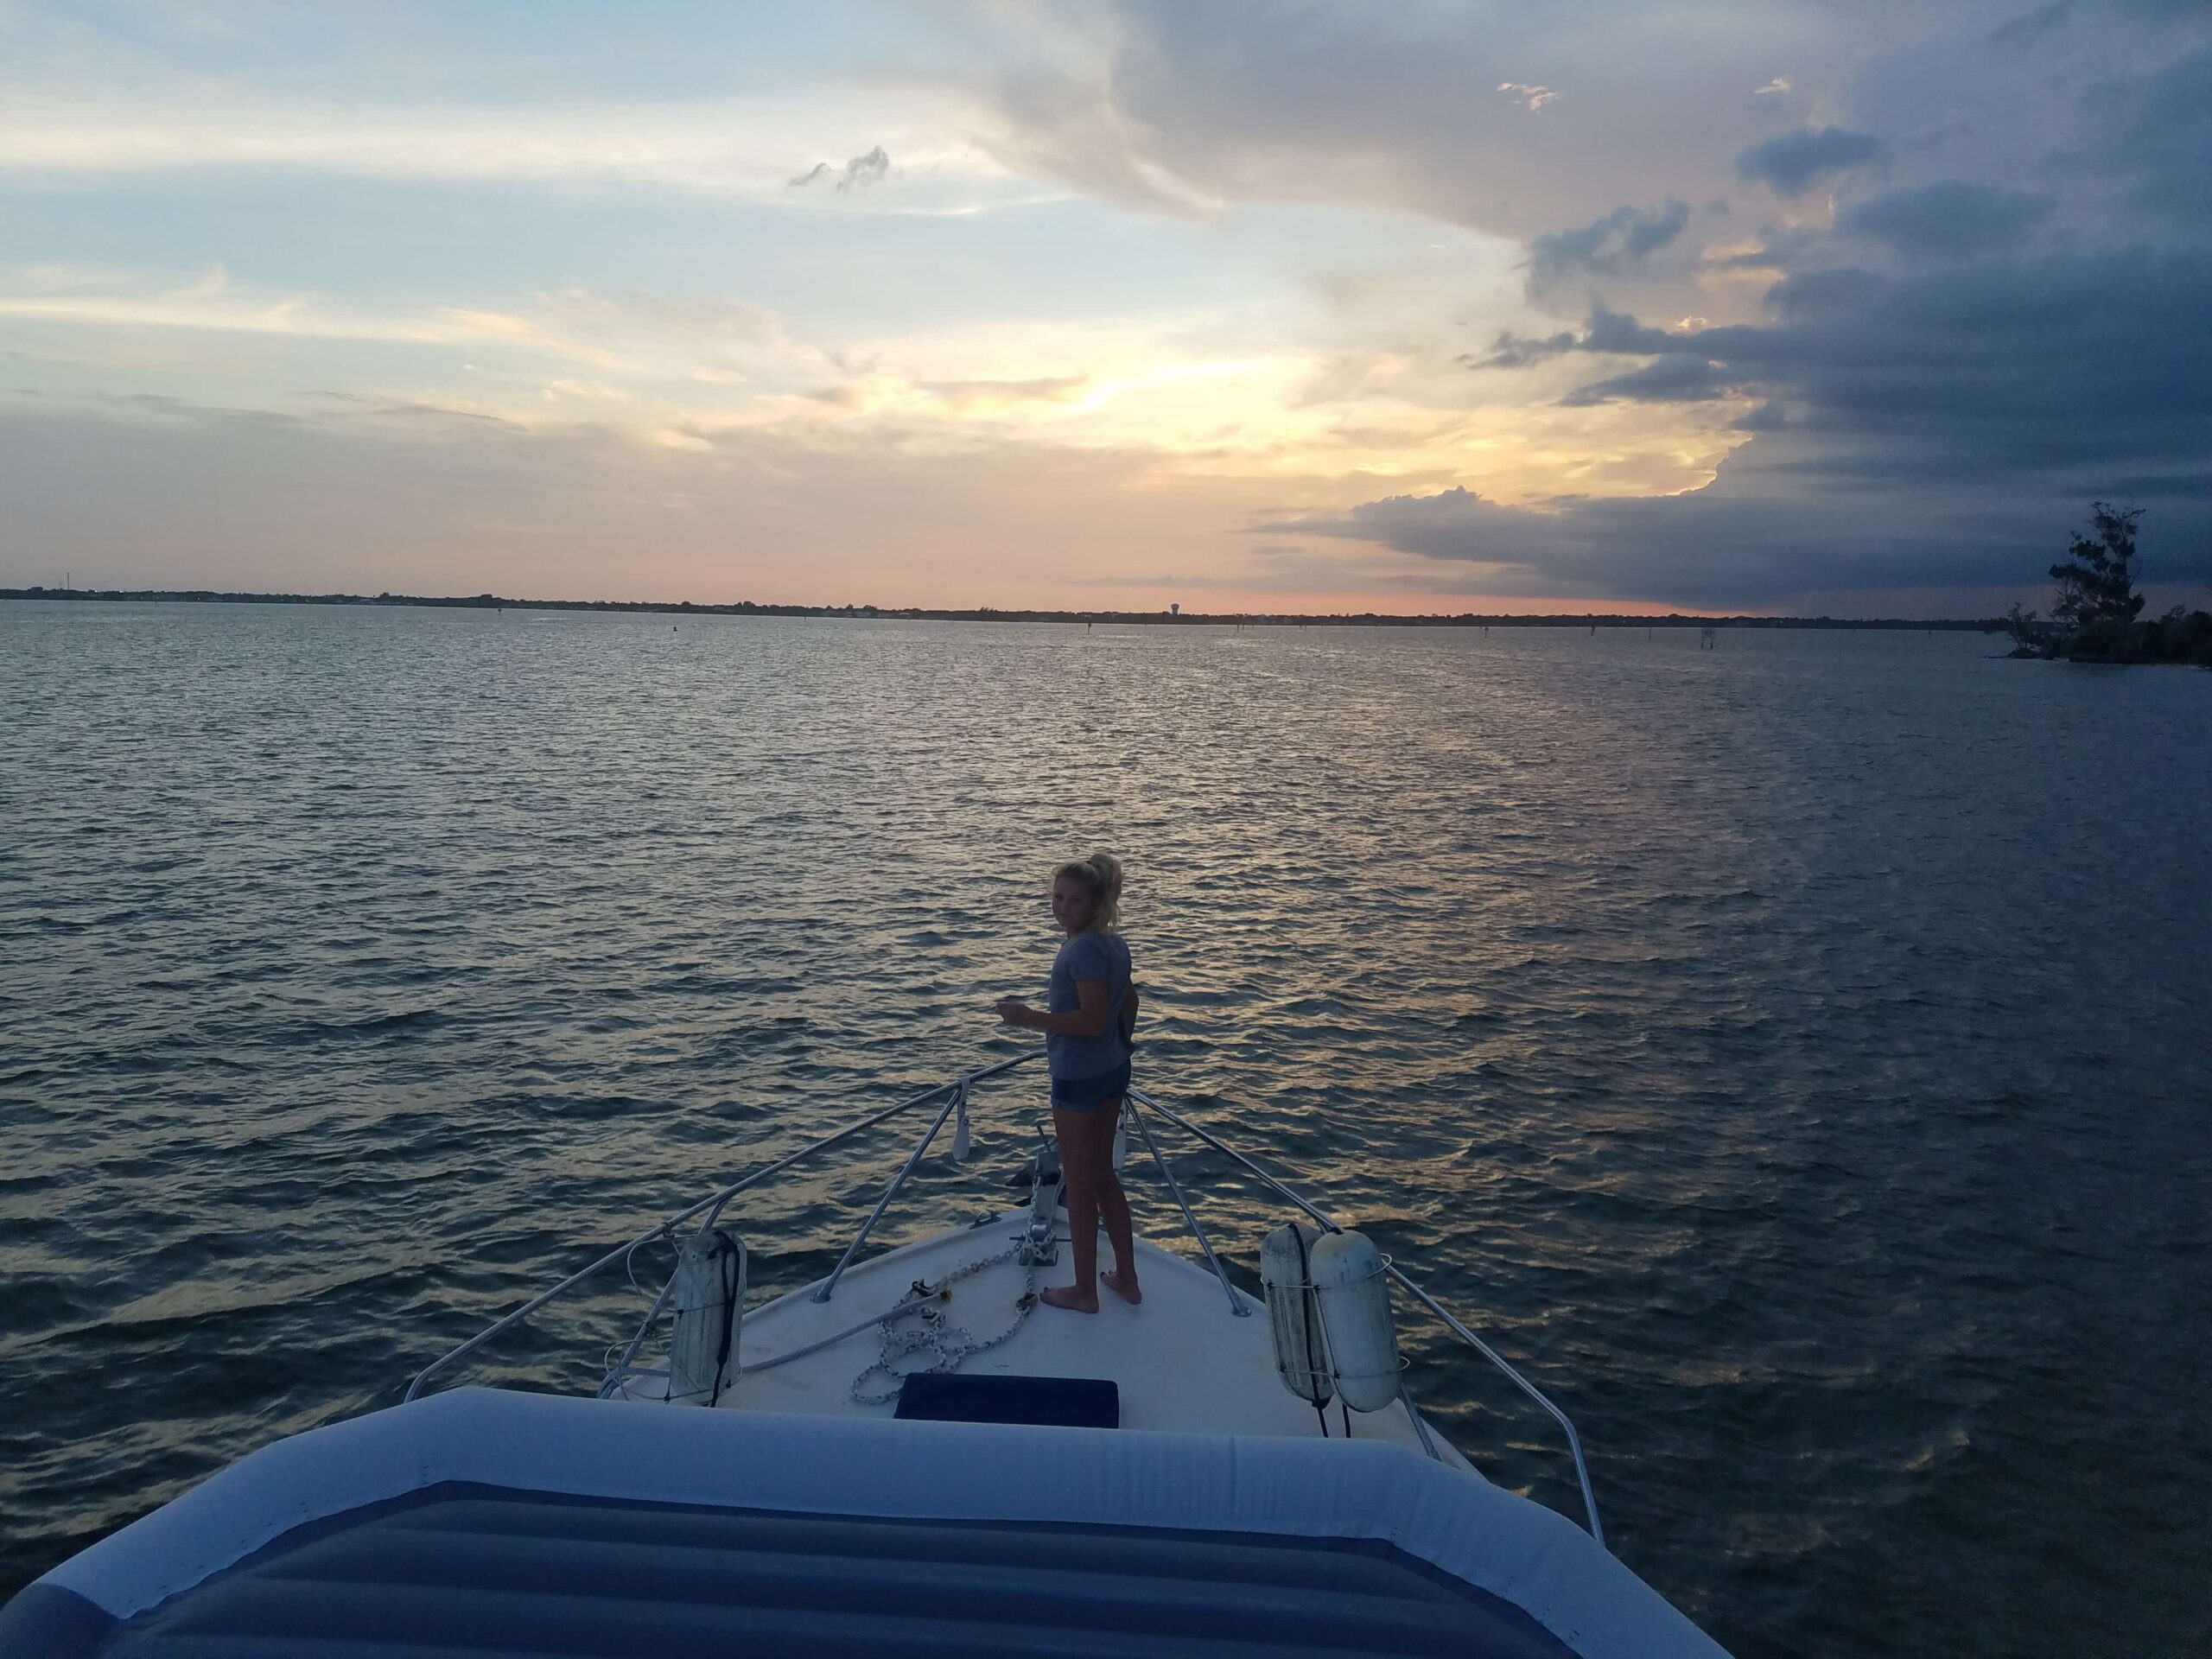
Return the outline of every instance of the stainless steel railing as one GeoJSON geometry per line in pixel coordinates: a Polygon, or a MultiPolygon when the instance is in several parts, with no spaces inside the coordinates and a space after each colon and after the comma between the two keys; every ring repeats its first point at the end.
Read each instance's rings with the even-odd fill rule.
{"type": "MultiPolygon", "coordinates": [[[[687,1222],[706,1211],[701,1230],[710,1229],[732,1198],[768,1179],[874,1126],[949,1093],[963,1095],[977,1081],[1001,1074],[1040,1057],[1040,1051],[1020,1055],[977,1070],[876,1112],[734,1181],[598,1259],[506,1314],[474,1337],[438,1357],[415,1376],[404,1399],[409,1402],[417,1398],[430,1378],[620,1261],[626,1264],[639,1249],[671,1236],[687,1222]]],[[[661,1291],[618,1370],[628,1366],[666,1300],[673,1281],[661,1291]]],[[[899,1177],[902,1180],[919,1154],[919,1147],[899,1177]]]]}
{"type": "MultiPolygon", "coordinates": [[[[1604,1537],[1586,1464],[1579,1435],[1568,1417],[1557,1405],[1393,1262],[1385,1267],[1389,1276],[1498,1370],[1554,1420],[1565,1434],[1580,1483],[1589,1530],[1594,1541],[1603,1546],[1604,1537]]],[[[1277,1194],[1292,1203],[1330,1232],[1344,1230],[1337,1222],[1275,1176],[1209,1132],[1154,1101],[1149,1095],[1132,1088],[1131,1097],[1242,1166],[1277,1194]]]]}
{"type": "MultiPolygon", "coordinates": [[[[840,1280],[950,1117],[965,1116],[975,1085],[1040,1058],[1041,1051],[1033,1051],[982,1067],[870,1115],[732,1182],[582,1268],[435,1360],[413,1378],[404,1400],[416,1400],[429,1379],[619,1262],[630,1268],[638,1249],[668,1238],[696,1217],[700,1231],[710,1230],[733,1198],[787,1169],[907,1111],[940,1099],[943,1104],[909,1152],[835,1268],[813,1291],[817,1303],[831,1300],[840,1280]]],[[[1338,1222],[1262,1166],[1142,1090],[1132,1088],[1124,1106],[1236,1316],[1249,1316],[1253,1300],[1236,1288],[1146,1119],[1152,1112],[1235,1163],[1329,1231],[1344,1230],[1338,1222]]],[[[1493,1366],[1555,1421],[1564,1433],[1579,1481],[1590,1534],[1602,1547],[1604,1536],[1580,1438],[1566,1413],[1394,1262],[1388,1264],[1388,1276],[1446,1328],[1493,1366]]],[[[660,1320],[675,1286],[672,1274],[652,1300],[643,1319],[600,1387],[602,1398],[631,1377],[664,1374],[638,1366],[637,1357],[660,1320]]],[[[1427,1434],[1408,1400],[1408,1412],[1427,1434]]]]}

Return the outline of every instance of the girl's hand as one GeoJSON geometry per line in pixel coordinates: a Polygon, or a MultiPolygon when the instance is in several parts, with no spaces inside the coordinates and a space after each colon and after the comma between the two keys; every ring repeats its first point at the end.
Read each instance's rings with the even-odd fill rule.
{"type": "Polygon", "coordinates": [[[995,1004],[995,1011],[1001,1020],[1007,1025],[1019,1026],[1026,1024],[1031,1011],[1023,1001],[1017,998],[1006,998],[995,1004]]]}

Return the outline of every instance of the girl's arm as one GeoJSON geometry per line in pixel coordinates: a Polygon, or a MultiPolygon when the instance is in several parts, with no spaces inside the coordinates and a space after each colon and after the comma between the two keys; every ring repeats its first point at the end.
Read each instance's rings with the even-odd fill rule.
{"type": "Polygon", "coordinates": [[[1055,1014],[1030,1007],[1019,999],[1004,999],[995,1006],[995,1013],[1007,1024],[1070,1037],[1090,1038],[1103,1034],[1112,1022],[1109,988],[1104,981],[1078,980],[1075,984],[1080,1007],[1074,1013],[1055,1014]]]}

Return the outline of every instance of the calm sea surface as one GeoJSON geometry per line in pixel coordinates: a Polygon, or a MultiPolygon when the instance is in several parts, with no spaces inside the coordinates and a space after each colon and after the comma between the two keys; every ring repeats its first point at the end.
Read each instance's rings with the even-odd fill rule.
{"type": "MultiPolygon", "coordinates": [[[[1617,1552],[1740,1655],[2187,1655],[2212,1645],[2212,674],[2009,663],[1980,636],[1694,632],[1124,629],[267,607],[14,603],[0,619],[0,1592],[274,1437],[397,1402],[412,1372],[507,1306],[757,1160],[1000,1051],[990,1001],[1040,989],[1053,944],[1042,888],[1055,861],[1100,847],[1122,855],[1150,1027],[1139,1078],[1367,1226],[1574,1416],[1617,1552]]],[[[1493,1478],[1573,1513],[1573,1471],[1548,1423],[1464,1350],[1419,1326],[1407,1333],[1424,1401],[1493,1478]]],[[[903,1134],[744,1211],[758,1284],[820,1273],[903,1134]]],[[[639,1302],[617,1286],[508,1340],[476,1377],[588,1392],[639,1302]]],[[[1036,1086],[987,1095],[970,1170],[938,1159],[887,1226],[894,1240],[968,1212],[1031,1142],[1036,1086]]],[[[1181,1160],[1243,1263],[1281,1211],[1215,1156],[1181,1160]]],[[[1173,1210],[1141,1174],[1132,1195],[1163,1233],[1173,1210]]]]}

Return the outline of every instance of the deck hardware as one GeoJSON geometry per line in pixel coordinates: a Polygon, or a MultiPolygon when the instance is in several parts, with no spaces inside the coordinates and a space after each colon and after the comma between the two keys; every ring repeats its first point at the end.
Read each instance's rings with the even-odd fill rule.
{"type": "MultiPolygon", "coordinates": [[[[430,1363],[413,1379],[404,1398],[410,1402],[420,1397],[433,1377],[618,1262],[633,1276],[634,1253],[650,1244],[677,1237],[690,1224],[709,1232],[734,1198],[793,1166],[895,1116],[937,1101],[943,1106],[815,1300],[823,1300],[946,1120],[957,1111],[975,1085],[1044,1057],[1037,1048],[995,1062],[879,1110],[741,1177],[566,1277],[430,1363]]],[[[1133,1087],[1128,1093],[1125,1116],[1135,1122],[1191,1230],[1239,1317],[1249,1316],[1249,1300],[1236,1293],[1141,1113],[1150,1110],[1230,1160],[1331,1233],[1344,1230],[1337,1222],[1262,1166],[1151,1096],[1133,1087]]],[[[1389,1264],[1387,1275],[1455,1336],[1500,1371],[1560,1426],[1573,1459],[1592,1537],[1603,1547],[1604,1536],[1583,1448],[1574,1426],[1560,1408],[1399,1267],[1389,1264]]],[[[613,1395],[631,1377],[660,1377],[664,1370],[639,1365],[639,1355],[665,1312],[674,1286],[671,1274],[600,1388],[601,1397],[613,1395]]],[[[934,1294],[927,1304],[906,1301],[833,1337],[755,1366],[737,1366],[738,1375],[789,1362],[887,1319],[938,1302],[934,1294]]],[[[1039,1241],[1027,1233],[1010,1235],[1006,1260],[1035,1250],[1039,1241]]],[[[1057,1259],[1058,1231],[1048,1228],[1034,1266],[1057,1259]]],[[[1434,1450],[1431,1435],[1408,1399],[1407,1405],[1425,1446],[1434,1450]]],[[[1053,1159],[1049,1191],[1056,1213],[1059,1171],[1053,1159]]],[[[1036,1164],[1020,1179],[1033,1181],[1033,1214],[1040,1171],[1036,1164]]],[[[1033,1291],[1017,1302],[1015,1325],[1033,1302],[1033,1291]]],[[[976,1226],[998,1218],[978,1217],[976,1226]]]]}
{"type": "MultiPolygon", "coordinates": [[[[1580,1436],[1564,1412],[1508,1362],[1478,1337],[1402,1269],[1392,1264],[1386,1270],[1389,1277],[1502,1373],[1556,1421],[1566,1437],[1579,1479],[1591,1536],[1602,1547],[1605,1541],[1580,1436]]],[[[1129,1095],[1205,1144],[1228,1157],[1332,1232],[1344,1230],[1332,1218],[1265,1169],[1214,1135],[1134,1088],[1129,1095]]]]}
{"type": "MultiPolygon", "coordinates": [[[[647,1243],[673,1236],[684,1224],[707,1211],[702,1228],[710,1230],[730,1199],[791,1166],[961,1085],[957,1083],[938,1085],[874,1113],[738,1179],[631,1241],[610,1251],[525,1303],[432,1362],[414,1377],[403,1401],[417,1399],[429,1378],[574,1288],[647,1243]]],[[[967,1074],[963,1081],[969,1084],[1004,1073],[1041,1057],[1041,1049],[1019,1054],[967,1074]]],[[[637,1351],[666,1300],[665,1290],[626,1353],[622,1370],[635,1361],[637,1351]]]]}

